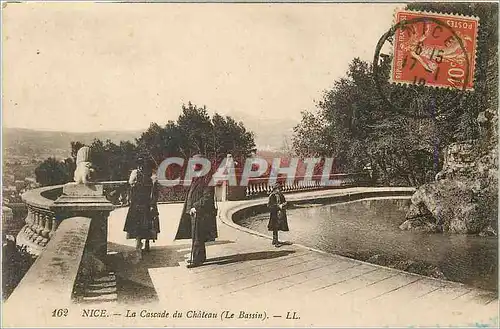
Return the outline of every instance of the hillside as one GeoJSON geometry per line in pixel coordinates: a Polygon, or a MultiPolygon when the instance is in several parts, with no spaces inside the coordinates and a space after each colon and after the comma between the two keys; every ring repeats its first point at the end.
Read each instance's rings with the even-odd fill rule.
{"type": "Polygon", "coordinates": [[[122,140],[128,140],[132,141],[141,134],[137,131],[105,131],[80,133],[53,131],[41,131],[19,128],[3,128],[3,142],[4,160],[12,160],[18,158],[43,159],[48,157],[65,158],[70,156],[70,141],[79,141],[85,143],[91,143],[95,137],[102,140],[109,139],[116,143],[122,140]]]}

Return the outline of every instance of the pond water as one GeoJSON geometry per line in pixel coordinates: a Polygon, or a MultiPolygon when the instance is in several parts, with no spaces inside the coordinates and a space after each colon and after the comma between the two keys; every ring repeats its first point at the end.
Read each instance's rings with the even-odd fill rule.
{"type": "MultiPolygon", "coordinates": [[[[498,282],[498,237],[485,237],[439,233],[428,233],[399,230],[399,226],[404,220],[406,211],[410,201],[406,198],[383,198],[381,199],[367,199],[346,203],[325,205],[317,204],[303,204],[287,210],[290,232],[280,232],[280,240],[298,243],[328,252],[426,275],[443,278],[477,287],[496,291],[498,282]]],[[[271,234],[267,229],[269,214],[260,214],[255,216],[237,221],[238,224],[262,233],[271,234]]]]}

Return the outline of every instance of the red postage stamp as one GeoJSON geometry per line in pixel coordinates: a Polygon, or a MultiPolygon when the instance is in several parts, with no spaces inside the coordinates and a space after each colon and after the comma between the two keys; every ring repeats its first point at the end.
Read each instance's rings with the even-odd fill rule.
{"type": "Polygon", "coordinates": [[[477,41],[479,22],[478,18],[468,16],[407,11],[398,11],[396,15],[396,29],[394,37],[394,54],[391,75],[391,82],[397,83],[423,85],[433,87],[450,88],[464,90],[473,90],[477,41]]]}

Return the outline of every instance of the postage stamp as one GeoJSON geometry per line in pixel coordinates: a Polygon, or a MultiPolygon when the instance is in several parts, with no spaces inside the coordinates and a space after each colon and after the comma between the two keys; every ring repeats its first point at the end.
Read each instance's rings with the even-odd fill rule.
{"type": "Polygon", "coordinates": [[[441,14],[429,12],[398,11],[395,17],[397,30],[394,36],[394,54],[392,66],[391,79],[392,83],[415,84],[433,87],[473,90],[479,20],[475,17],[459,15],[441,14]]]}

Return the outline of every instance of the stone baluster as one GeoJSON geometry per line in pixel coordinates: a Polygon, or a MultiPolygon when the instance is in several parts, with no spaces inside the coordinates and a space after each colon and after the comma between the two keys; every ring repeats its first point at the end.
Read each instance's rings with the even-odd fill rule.
{"type": "Polygon", "coordinates": [[[49,210],[28,205],[28,213],[25,220],[26,224],[24,228],[19,233],[17,239],[22,245],[30,244],[30,252],[37,254],[41,253],[42,248],[46,246],[53,234],[49,234],[56,229],[53,224],[53,213],[49,210]]]}
{"type": "Polygon", "coordinates": [[[37,209],[36,214],[37,212],[37,225],[35,231],[35,233],[32,238],[32,241],[39,245],[43,246],[41,242],[42,242],[43,238],[41,234],[44,228],[44,224],[45,222],[44,217],[44,213],[37,209]]]}
{"type": "Polygon", "coordinates": [[[31,227],[32,234],[30,234],[32,238],[37,235],[37,231],[39,226],[39,216],[40,218],[39,212],[35,209],[33,209],[33,219],[34,219],[32,224],[31,227]]]}
{"type": "Polygon", "coordinates": [[[44,215],[44,219],[45,223],[44,228],[41,233],[41,234],[44,238],[48,238],[48,235],[51,230],[52,222],[52,217],[50,213],[45,213],[44,215]]]}
{"type": "Polygon", "coordinates": [[[49,239],[51,239],[55,233],[56,230],[59,224],[59,220],[58,222],[54,215],[52,216],[50,220],[51,222],[51,226],[49,234],[48,232],[49,239]]]}
{"type": "Polygon", "coordinates": [[[45,211],[42,215],[42,221],[43,227],[37,240],[40,242],[38,242],[41,246],[45,247],[49,240],[49,235],[51,223],[51,214],[46,212],[45,211]]]}
{"type": "Polygon", "coordinates": [[[39,212],[38,215],[38,224],[36,232],[38,236],[39,235],[40,236],[45,227],[45,214],[43,212],[39,212]]]}
{"type": "Polygon", "coordinates": [[[28,211],[27,215],[25,219],[26,224],[23,229],[24,232],[27,236],[31,231],[31,226],[33,222],[33,215],[31,207],[28,206],[28,211]]]}
{"type": "Polygon", "coordinates": [[[34,220],[33,217],[33,212],[32,207],[28,206],[28,212],[27,216],[25,220],[26,224],[28,227],[32,225],[34,220]]]}
{"type": "Polygon", "coordinates": [[[26,237],[30,238],[33,233],[34,233],[32,228],[34,224],[35,219],[33,209],[32,207],[28,207],[28,212],[27,216],[25,220],[26,224],[24,230],[26,237]]]}

